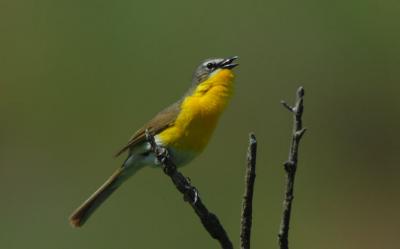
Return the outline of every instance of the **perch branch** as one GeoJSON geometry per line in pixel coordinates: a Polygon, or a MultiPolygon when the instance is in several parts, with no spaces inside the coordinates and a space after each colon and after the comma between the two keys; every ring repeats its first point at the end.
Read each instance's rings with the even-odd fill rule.
{"type": "Polygon", "coordinates": [[[204,227],[211,236],[218,241],[223,249],[233,249],[233,246],[225,230],[221,224],[217,216],[209,211],[202,201],[198,194],[197,189],[193,186],[191,184],[189,180],[179,172],[177,170],[176,165],[172,161],[168,153],[168,150],[162,147],[157,145],[154,139],[154,136],[147,131],[146,132],[146,138],[149,143],[154,154],[157,160],[161,163],[164,173],[169,176],[174,184],[178,191],[182,193],[185,201],[189,203],[197,215],[200,219],[204,227]]]}
{"type": "Polygon", "coordinates": [[[291,112],[293,113],[293,118],[294,120],[292,136],[288,160],[284,164],[286,175],[286,185],[285,198],[283,204],[283,210],[281,223],[279,232],[278,236],[279,246],[280,249],[289,249],[288,240],[290,219],[291,215],[292,203],[294,196],[294,186],[295,176],[297,168],[299,143],[302,137],[306,130],[306,129],[302,127],[303,101],[304,93],[304,87],[299,87],[297,91],[296,102],[293,108],[284,101],[281,101],[282,105],[291,112]]]}
{"type": "Polygon", "coordinates": [[[240,241],[241,245],[241,249],[250,249],[250,243],[252,220],[252,204],[253,200],[254,184],[256,175],[255,171],[256,167],[257,143],[255,135],[251,133],[249,136],[249,145],[247,155],[247,163],[245,181],[245,193],[243,197],[242,205],[241,224],[240,241]]]}

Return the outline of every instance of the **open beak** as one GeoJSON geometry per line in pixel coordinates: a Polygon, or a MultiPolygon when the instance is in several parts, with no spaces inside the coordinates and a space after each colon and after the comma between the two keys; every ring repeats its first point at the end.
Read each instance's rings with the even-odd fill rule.
{"type": "Polygon", "coordinates": [[[231,69],[239,65],[237,63],[233,63],[237,58],[238,60],[238,56],[233,56],[233,57],[225,59],[220,63],[219,67],[225,69],[231,69]]]}

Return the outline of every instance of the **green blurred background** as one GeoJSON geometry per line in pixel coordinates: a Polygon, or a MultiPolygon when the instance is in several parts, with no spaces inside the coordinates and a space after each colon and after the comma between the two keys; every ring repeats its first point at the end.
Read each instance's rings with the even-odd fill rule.
{"type": "Polygon", "coordinates": [[[103,205],[83,229],[72,229],[67,222],[68,215],[111,174],[124,158],[115,159],[111,156],[126,142],[132,133],[157,112],[180,97],[188,87],[193,69],[205,58],[240,55],[240,65],[237,69],[236,92],[209,146],[203,155],[182,170],[198,188],[207,206],[218,215],[237,246],[239,223],[248,132],[255,131],[259,141],[258,167],[254,208],[253,248],[277,248],[276,238],[280,220],[284,181],[283,163],[287,157],[292,116],[278,104],[282,98],[292,103],[297,86],[303,85],[306,90],[304,123],[309,129],[302,142],[290,238],[292,248],[395,248],[398,244],[400,220],[399,176],[400,80],[400,3],[396,1],[315,1],[180,1],[90,1],[0,0],[0,156],[0,248],[8,249],[133,248],[217,248],[218,244],[208,236],[191,210],[160,170],[144,169],[103,205]]]}

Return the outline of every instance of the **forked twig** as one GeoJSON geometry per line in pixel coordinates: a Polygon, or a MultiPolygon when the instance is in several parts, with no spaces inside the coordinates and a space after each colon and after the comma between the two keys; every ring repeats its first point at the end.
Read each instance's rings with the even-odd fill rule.
{"type": "Polygon", "coordinates": [[[296,102],[293,108],[284,101],[281,101],[282,105],[291,112],[293,113],[293,117],[294,121],[293,127],[292,136],[288,160],[284,163],[284,167],[286,174],[286,185],[285,198],[283,204],[283,210],[281,223],[279,232],[278,236],[279,246],[280,249],[289,249],[288,240],[290,219],[291,215],[292,203],[294,196],[294,186],[295,176],[297,168],[298,156],[299,144],[302,137],[306,130],[302,125],[303,104],[304,92],[304,87],[299,87],[297,91],[296,102]]]}

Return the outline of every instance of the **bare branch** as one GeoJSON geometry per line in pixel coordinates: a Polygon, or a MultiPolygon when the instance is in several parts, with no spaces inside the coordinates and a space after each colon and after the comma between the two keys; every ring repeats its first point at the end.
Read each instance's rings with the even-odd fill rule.
{"type": "Polygon", "coordinates": [[[167,149],[157,145],[152,134],[150,134],[146,129],[146,136],[147,140],[150,144],[153,152],[159,162],[161,163],[164,173],[169,176],[177,189],[180,192],[184,195],[184,200],[189,203],[197,215],[200,219],[204,227],[211,236],[218,241],[223,249],[233,249],[233,246],[225,230],[221,224],[217,216],[209,211],[203,203],[200,197],[199,197],[197,189],[193,186],[191,184],[189,180],[179,172],[177,170],[176,165],[172,161],[168,153],[167,149]]]}
{"type": "Polygon", "coordinates": [[[283,106],[291,112],[295,112],[294,111],[293,107],[292,107],[284,101],[282,99],[281,103],[283,106]]]}
{"type": "Polygon", "coordinates": [[[294,121],[290,148],[288,161],[284,162],[284,166],[286,174],[286,185],[285,198],[283,204],[283,211],[279,234],[278,233],[279,247],[281,249],[289,249],[288,240],[290,219],[291,215],[292,203],[294,196],[294,188],[295,174],[297,169],[298,155],[299,144],[302,137],[306,130],[306,129],[302,127],[303,101],[304,93],[304,87],[299,87],[297,91],[296,102],[295,107],[290,107],[286,102],[282,101],[281,102],[284,107],[293,113],[293,117],[294,121]]]}
{"type": "Polygon", "coordinates": [[[255,135],[252,132],[249,136],[249,145],[247,155],[247,164],[245,180],[245,193],[243,197],[242,205],[241,226],[240,240],[241,242],[241,249],[250,249],[251,228],[252,224],[252,205],[253,199],[254,185],[256,174],[255,172],[256,168],[257,143],[255,135]]]}

